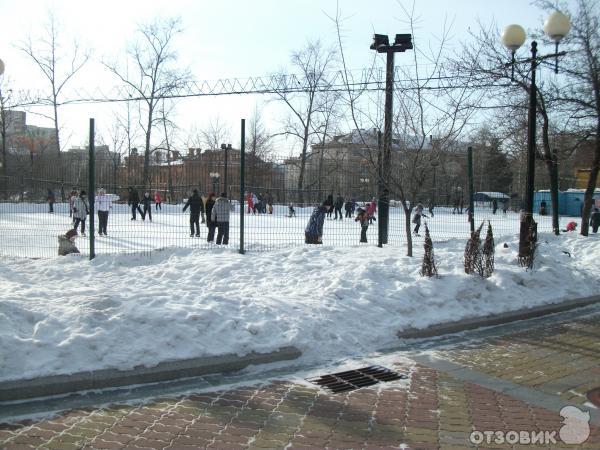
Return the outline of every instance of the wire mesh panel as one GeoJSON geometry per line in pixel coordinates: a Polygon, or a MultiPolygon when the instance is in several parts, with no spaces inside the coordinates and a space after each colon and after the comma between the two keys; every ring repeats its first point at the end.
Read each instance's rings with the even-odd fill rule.
{"type": "MultiPolygon", "coordinates": [[[[27,257],[51,257],[57,255],[59,238],[75,226],[79,234],[74,243],[83,255],[89,255],[90,221],[95,221],[95,254],[140,252],[147,253],[166,248],[211,248],[217,245],[219,230],[212,221],[211,204],[225,193],[227,199],[229,247],[238,248],[240,244],[240,215],[243,207],[245,250],[262,251],[307,245],[306,230],[315,214],[319,217],[320,244],[332,246],[377,245],[379,236],[379,216],[376,179],[363,167],[346,166],[308,167],[301,182],[295,165],[279,161],[248,164],[245,170],[246,185],[242,196],[239,150],[190,151],[188,155],[151,160],[144,183],[144,159],[135,155],[122,160],[101,146],[95,155],[95,193],[88,193],[88,150],[70,151],[62,155],[63,172],[56,169],[57,161],[24,161],[19,174],[2,178],[0,197],[0,252],[4,255],[27,257]],[[84,208],[91,209],[90,199],[94,199],[94,216],[73,210],[83,190],[84,208]],[[196,192],[200,200],[194,209],[189,201],[196,192]],[[357,220],[360,210],[367,211],[368,220],[357,220]],[[329,210],[318,212],[325,203],[329,210]]],[[[467,192],[463,177],[433,174],[421,182],[408,217],[397,190],[391,188],[387,245],[397,246],[402,254],[410,235],[415,256],[422,252],[424,221],[428,224],[434,243],[456,238],[468,240],[470,232],[467,192]],[[420,223],[415,222],[415,211],[419,204],[423,208],[420,223]]],[[[473,214],[476,226],[484,220],[491,221],[496,239],[518,235],[520,220],[518,199],[505,196],[497,199],[483,196],[475,202],[473,214]]],[[[551,216],[535,213],[539,232],[552,232],[551,216]]]]}

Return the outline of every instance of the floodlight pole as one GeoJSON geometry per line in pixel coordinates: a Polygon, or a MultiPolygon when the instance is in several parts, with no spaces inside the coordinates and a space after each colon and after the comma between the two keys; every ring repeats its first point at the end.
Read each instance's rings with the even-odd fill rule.
{"type": "Polygon", "coordinates": [[[412,34],[396,34],[394,43],[390,46],[388,36],[384,35],[375,34],[371,48],[379,53],[386,53],[386,81],[385,94],[384,117],[383,158],[378,158],[378,207],[379,211],[378,216],[378,235],[378,247],[388,243],[389,225],[389,206],[392,140],[393,98],[394,66],[394,52],[403,52],[412,48],[412,34]]]}
{"type": "Polygon", "coordinates": [[[389,188],[391,168],[392,130],[393,106],[394,57],[394,51],[393,46],[387,49],[385,102],[384,111],[384,138],[382,171],[380,175],[383,179],[383,183],[378,184],[384,188],[379,193],[379,224],[380,244],[388,244],[389,222],[389,188]]]}

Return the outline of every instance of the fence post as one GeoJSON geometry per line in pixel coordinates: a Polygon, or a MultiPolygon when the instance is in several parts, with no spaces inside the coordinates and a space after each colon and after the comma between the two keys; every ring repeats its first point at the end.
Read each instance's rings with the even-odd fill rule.
{"type": "Polygon", "coordinates": [[[470,145],[467,150],[468,166],[468,173],[469,195],[469,213],[468,218],[469,218],[471,234],[475,231],[474,222],[474,206],[473,169],[472,152],[472,148],[470,145]]]}
{"type": "Polygon", "coordinates": [[[240,166],[240,243],[239,254],[245,254],[244,243],[244,216],[245,210],[244,206],[245,184],[245,119],[241,119],[241,131],[240,166]]]}
{"type": "Polygon", "coordinates": [[[89,227],[89,253],[90,251],[89,259],[91,260],[95,258],[95,218],[94,216],[95,196],[95,126],[94,119],[90,117],[89,128],[89,158],[88,167],[89,171],[88,176],[89,202],[89,214],[90,218],[89,227]]]}
{"type": "Polygon", "coordinates": [[[382,199],[384,190],[383,171],[382,148],[382,134],[379,129],[377,132],[377,143],[378,147],[377,160],[377,166],[376,170],[377,176],[377,184],[379,204],[379,209],[378,234],[378,247],[382,248],[385,241],[384,236],[386,233],[384,220],[381,213],[382,205],[382,199]]]}

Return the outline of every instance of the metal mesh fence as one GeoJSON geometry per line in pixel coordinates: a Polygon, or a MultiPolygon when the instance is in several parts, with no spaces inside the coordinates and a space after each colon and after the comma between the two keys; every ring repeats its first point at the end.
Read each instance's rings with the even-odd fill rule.
{"type": "MultiPolygon", "coordinates": [[[[75,242],[82,254],[90,255],[90,220],[95,224],[95,254],[143,252],[148,253],[169,247],[210,249],[216,246],[217,228],[211,240],[211,219],[207,202],[211,192],[218,198],[225,191],[229,200],[229,246],[239,248],[242,232],[246,251],[260,251],[305,246],[305,229],[315,208],[329,198],[333,206],[324,218],[322,244],[336,246],[378,245],[378,211],[374,212],[366,230],[366,243],[361,239],[362,225],[356,220],[358,208],[368,210],[378,193],[375,179],[364,168],[329,170],[307,168],[302,189],[298,189],[297,167],[282,162],[247,161],[244,175],[246,181],[242,203],[239,151],[232,151],[228,159],[219,151],[209,151],[170,161],[155,161],[149,167],[148,188],[143,188],[143,159],[122,161],[101,153],[95,156],[95,216],[84,214],[76,224],[79,235],[75,242]],[[184,213],[184,207],[195,189],[202,199],[196,230],[191,206],[184,213]],[[109,202],[106,232],[101,234],[99,207],[109,202]],[[243,207],[245,227],[240,228],[240,214],[243,207]],[[98,196],[100,188],[107,194],[101,203],[98,196]]],[[[88,190],[88,161],[83,151],[76,157],[63,154],[61,171],[51,162],[39,163],[31,170],[22,169],[29,175],[3,177],[0,181],[0,252],[4,255],[24,257],[51,257],[58,254],[58,238],[73,227],[77,215],[73,209],[78,194],[88,190]]],[[[423,225],[427,221],[434,243],[454,238],[467,239],[470,233],[467,210],[466,180],[434,175],[419,190],[415,202],[423,203],[424,211],[419,231],[413,221],[414,213],[407,219],[396,193],[391,191],[388,239],[387,245],[398,246],[401,253],[407,241],[407,225],[412,236],[415,255],[422,251],[423,225]]],[[[475,201],[475,223],[490,219],[497,238],[519,233],[519,199],[498,201],[495,212],[492,201],[475,201]]],[[[539,232],[551,231],[551,216],[535,214],[539,232]]],[[[88,209],[91,193],[85,192],[88,209]]]]}

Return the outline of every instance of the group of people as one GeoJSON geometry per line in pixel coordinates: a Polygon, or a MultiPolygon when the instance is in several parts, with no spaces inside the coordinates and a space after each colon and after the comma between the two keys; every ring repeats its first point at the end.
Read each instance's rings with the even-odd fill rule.
{"type": "MultiPolygon", "coordinates": [[[[600,226],[600,210],[598,207],[594,207],[590,216],[590,222],[589,224],[592,228],[592,233],[597,233],[600,226]]],[[[566,232],[576,231],[577,227],[577,222],[571,221],[565,226],[567,227],[561,231],[566,232]]]]}
{"type": "Polygon", "coordinates": [[[267,191],[265,194],[261,193],[257,194],[250,192],[245,192],[245,198],[247,205],[247,213],[257,214],[273,214],[273,197],[271,193],[267,191]]]}
{"type": "MultiPolygon", "coordinates": [[[[314,209],[305,228],[305,244],[322,244],[323,230],[324,222],[327,215],[331,215],[331,211],[335,209],[336,214],[334,220],[338,219],[338,211],[340,220],[342,219],[341,208],[344,203],[343,199],[339,193],[334,203],[333,195],[329,195],[325,201],[314,209]],[[340,204],[339,198],[342,199],[340,204]]],[[[375,220],[375,215],[377,208],[376,201],[374,197],[373,200],[365,205],[365,207],[357,207],[355,221],[360,222],[361,228],[360,243],[367,243],[367,232],[369,225],[375,220]]],[[[357,204],[353,200],[349,200],[353,203],[350,207],[346,207],[346,211],[353,211],[357,204]]]]}
{"type": "Polygon", "coordinates": [[[220,197],[216,198],[216,194],[212,191],[208,196],[205,204],[197,189],[194,189],[192,194],[188,199],[183,208],[183,212],[190,208],[190,237],[200,237],[200,223],[205,223],[208,229],[207,242],[214,242],[215,229],[217,232],[216,245],[228,245],[229,237],[229,225],[231,204],[225,192],[221,193],[220,197]]]}

